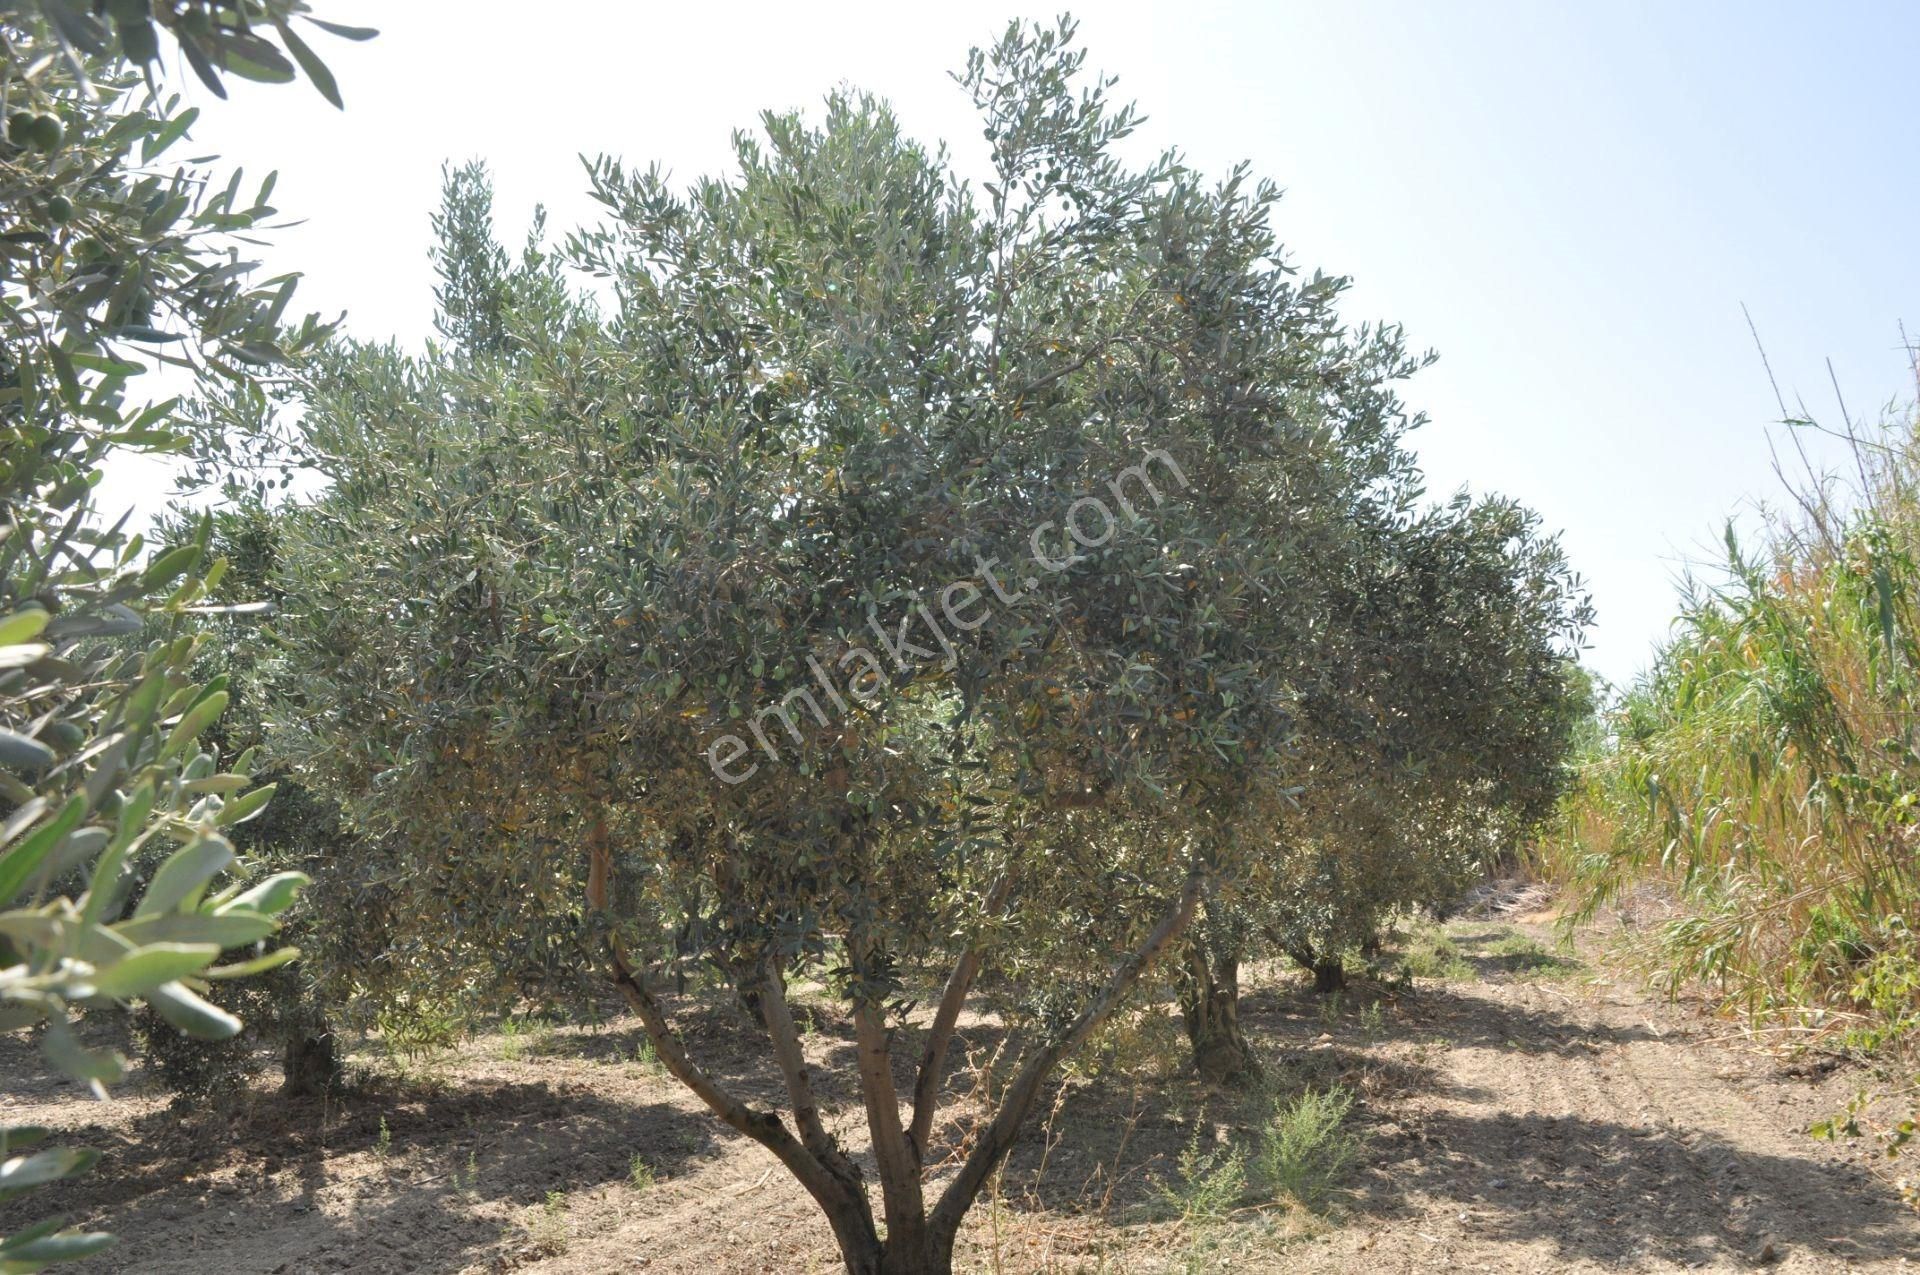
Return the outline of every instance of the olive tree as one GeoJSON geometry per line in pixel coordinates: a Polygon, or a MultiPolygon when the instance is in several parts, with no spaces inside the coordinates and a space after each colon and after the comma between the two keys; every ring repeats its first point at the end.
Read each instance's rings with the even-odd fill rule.
{"type": "Polygon", "coordinates": [[[1411,367],[1395,332],[1345,327],[1334,310],[1339,281],[1293,273],[1268,222],[1277,191],[1238,172],[1213,185],[1172,154],[1132,167],[1118,153],[1136,117],[1090,81],[1067,25],[1012,29],[958,77],[980,111],[993,172],[976,186],[902,132],[884,104],[850,91],[829,97],[821,124],[775,114],[737,141],[737,171],[675,193],[658,174],[601,159],[588,172],[609,221],[513,259],[473,231],[481,192],[457,174],[442,232],[442,345],[420,360],[383,347],[340,346],[304,377],[299,440],[331,485],[287,524],[274,747],[303,777],[338,796],[383,872],[394,961],[475,1000],[543,978],[599,977],[626,997],[668,1070],[726,1123],[766,1147],[820,1205],[851,1272],[945,1271],[965,1212],[1005,1157],[1047,1080],[1178,939],[1207,891],[1237,875],[1290,794],[1297,701],[1363,501],[1405,463],[1391,383],[1411,367]],[[1024,1042],[974,1127],[950,1130],[940,1113],[957,1028],[984,970],[1013,968],[1054,936],[1053,900],[1094,898],[1120,917],[1102,970],[1076,972],[1078,996],[1010,1023],[1024,1042]],[[654,977],[673,933],[732,985],[787,1099],[761,1108],[703,1065],[654,977]],[[826,978],[856,1041],[847,1071],[879,1186],[879,1209],[795,1025],[786,987],[801,970],[826,978]],[[604,310],[569,283],[568,267],[596,278],[604,310]]]}
{"type": "Polygon", "coordinates": [[[1315,674],[1301,686],[1300,716],[1301,795],[1270,831],[1273,847],[1191,933],[1181,968],[1182,1011],[1201,1074],[1225,1079],[1254,1070],[1237,1018],[1238,969],[1249,954],[1282,953],[1313,975],[1317,992],[1344,988],[1343,952],[1372,947],[1390,916],[1415,907],[1445,905],[1473,878],[1524,843],[1552,811],[1567,774],[1566,755],[1585,698],[1569,674],[1591,607],[1554,538],[1541,533],[1538,517],[1508,499],[1457,497],[1442,507],[1422,509],[1414,487],[1382,508],[1339,590],[1315,674]]]}
{"type": "MultiPolygon", "coordinates": [[[[377,956],[377,935],[356,904],[370,884],[357,872],[358,857],[342,849],[346,836],[337,806],[279,768],[259,765],[256,778],[275,787],[271,804],[227,832],[236,852],[259,872],[298,872],[311,878],[294,913],[283,919],[282,938],[301,950],[301,960],[250,979],[217,985],[208,998],[243,1021],[242,1031],[220,1041],[181,1036],[150,1009],[134,1014],[132,1022],[147,1072],[174,1093],[178,1106],[201,1102],[239,1088],[261,1069],[264,1044],[280,1055],[283,1095],[309,1096],[325,1092],[341,1078],[334,1020],[351,1000],[353,970],[377,956]]],[[[219,678],[229,696],[225,711],[202,737],[215,756],[258,755],[270,693],[260,665],[272,653],[272,619],[281,602],[274,581],[282,515],[273,507],[245,497],[212,512],[209,551],[228,565],[188,623],[201,642],[191,676],[203,683],[219,678]]],[[[177,507],[157,522],[154,534],[168,543],[192,538],[206,515],[177,507]]]]}
{"type": "MultiPolygon", "coordinates": [[[[255,281],[238,237],[271,217],[270,182],[253,199],[165,158],[194,118],[158,92],[159,29],[171,30],[201,76],[216,84],[225,72],[291,78],[284,47],[332,97],[331,79],[286,22],[307,9],[295,0],[253,4],[92,5],[45,0],[0,5],[0,99],[7,109],[0,167],[0,601],[0,1031],[37,1028],[48,1063],[98,1089],[121,1075],[122,1058],[79,1042],[73,1018],[86,1009],[143,1001],[176,1030],[215,1038],[240,1025],[202,997],[208,981],[253,973],[293,954],[255,950],[219,964],[228,949],[258,949],[301,882],[296,874],[222,884],[237,857],[226,833],[262,808],[271,793],[203,745],[228,696],[222,682],[192,676],[197,639],[187,628],[225,567],[210,553],[206,523],[159,552],[98,515],[92,494],[106,471],[137,451],[206,457],[212,450],[171,401],[149,404],[135,397],[132,379],[160,364],[237,381],[320,340],[319,324],[284,325],[293,280],[255,281]]],[[[88,1151],[37,1149],[45,1130],[0,1128],[0,1199],[68,1177],[92,1163],[88,1151]]],[[[52,1217],[0,1239],[0,1268],[27,1272],[104,1248],[109,1235],[67,1231],[52,1217]]]]}

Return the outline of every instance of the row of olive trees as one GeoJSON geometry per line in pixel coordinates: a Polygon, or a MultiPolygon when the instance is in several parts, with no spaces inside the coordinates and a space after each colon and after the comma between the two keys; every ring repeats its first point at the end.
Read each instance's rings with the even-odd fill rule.
{"type": "MultiPolygon", "coordinates": [[[[94,508],[94,487],[140,452],[208,460],[221,450],[170,402],[144,403],[133,379],[164,364],[203,379],[247,384],[259,369],[316,347],[328,334],[312,321],[284,324],[293,279],[256,280],[239,238],[271,218],[270,180],[255,198],[169,157],[194,117],[156,87],[163,35],[217,93],[226,75],[286,81],[301,64],[309,80],[337,101],[331,78],[292,25],[308,8],[297,0],[149,5],[38,0],[0,5],[0,312],[0,930],[0,1032],[35,1031],[47,1064],[100,1090],[121,1076],[125,1061],[76,1029],[84,1012],[142,1002],[171,1030],[218,1040],[240,1024],[206,997],[211,982],[257,973],[294,955],[263,949],[303,878],[290,872],[251,881],[237,867],[230,832],[260,811],[272,792],[207,740],[229,697],[223,678],[198,678],[199,619],[227,564],[211,552],[204,520],[156,552],[94,508]]],[[[0,1126],[0,1201],[74,1176],[93,1162],[89,1150],[45,1147],[44,1129],[0,1126]]],[[[67,1229],[57,1215],[0,1237],[0,1270],[27,1271],[99,1251],[111,1235],[67,1229]]]]}
{"type": "MultiPolygon", "coordinates": [[[[958,1227],[1061,1061],[1107,1021],[1173,949],[1201,1062],[1231,1075],[1233,971],[1262,942],[1325,970],[1396,907],[1436,898],[1502,829],[1525,827],[1551,799],[1566,729],[1564,659],[1586,614],[1573,577],[1527,513],[1497,500],[1425,510],[1395,384],[1418,366],[1395,330],[1346,326],[1336,308],[1345,281],[1294,273],[1269,226],[1276,190],[1236,174],[1211,184],[1170,153],[1139,165],[1122,156],[1136,116],[1088,81],[1067,25],[1011,29],[958,77],[980,110],[993,177],[968,185],[867,96],[835,94],[820,125],[776,114],[738,142],[737,171],[679,190],[608,160],[589,167],[606,224],[513,256],[494,243],[483,175],[452,173],[440,229],[441,341],[427,356],[339,341],[302,367],[281,456],[325,477],[323,495],[275,514],[269,586],[281,609],[243,663],[274,760],[345,824],[309,927],[354,935],[315,975],[336,1000],[508,1007],[524,994],[618,989],[671,1073],[728,1125],[766,1146],[821,1206],[852,1272],[947,1271],[958,1227]],[[691,952],[732,985],[787,1099],[762,1108],[701,1065],[656,974],[691,952]],[[940,1114],[959,1021],[984,996],[1020,1041],[983,1117],[963,1131],[940,1114]],[[845,1074],[822,1083],[796,1029],[786,987],[801,972],[827,978],[856,1036],[845,1074]],[[880,1209],[826,1096],[858,1092],[880,1209]]],[[[268,437],[271,405],[241,394],[215,415],[268,437]]]]}
{"type": "Polygon", "coordinates": [[[1446,905],[1466,886],[1513,856],[1551,814],[1565,780],[1567,746],[1587,706],[1567,662],[1589,612],[1555,542],[1539,535],[1536,516],[1504,499],[1470,502],[1462,495],[1439,509],[1401,509],[1365,522],[1366,543],[1302,694],[1297,799],[1274,832],[1275,850],[1214,900],[1188,938],[1181,970],[1181,1004],[1197,1067],[1205,1075],[1229,1077],[1255,1069],[1235,1012],[1239,967],[1253,955],[1283,954],[1312,974],[1319,993],[1345,988],[1345,955],[1377,951],[1383,929],[1397,913],[1446,905]]]}

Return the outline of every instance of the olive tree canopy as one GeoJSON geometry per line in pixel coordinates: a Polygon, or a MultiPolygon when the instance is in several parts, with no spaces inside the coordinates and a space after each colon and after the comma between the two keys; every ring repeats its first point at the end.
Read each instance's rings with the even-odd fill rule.
{"type": "Polygon", "coordinates": [[[769,1148],[823,1207],[852,1271],[948,1270],[956,1230],[1058,1062],[1110,1014],[1218,882],[1240,874],[1293,798],[1297,711],[1365,512],[1408,466],[1394,381],[1415,367],[1394,329],[1347,328],[1334,310],[1344,281],[1294,273],[1268,225],[1277,190],[1238,171],[1211,183],[1172,153],[1135,166],[1121,156],[1137,117],[1086,76],[1065,25],[1012,29],[958,78],[981,112],[992,174],[970,184],[867,95],[835,93],[819,123],[777,114],[737,140],[737,170],[676,192],[659,173],[600,159],[588,171],[607,223],[513,257],[493,245],[480,175],[453,173],[441,225],[442,345],[425,357],[344,344],[303,378],[299,445],[331,482],[286,528],[276,749],[350,808],[367,853],[383,856],[393,951],[435,954],[407,971],[467,997],[505,996],[531,979],[609,978],[628,997],[669,1069],[725,1121],[769,1148]],[[1023,1020],[1025,1048],[983,1124],[959,1141],[937,1119],[949,1043],[978,973],[1052,939],[1051,901],[1092,899],[1128,918],[1073,1005],[1023,1020]],[[702,1068],[647,973],[676,931],[738,987],[787,1086],[785,1111],[758,1109],[702,1068]],[[801,968],[824,969],[856,1028],[854,1075],[881,1184],[881,1219],[819,1102],[784,995],[801,968]],[[896,1094],[892,1057],[918,1037],[912,1094],[896,1094]],[[910,1002],[937,963],[931,1013],[910,1002]],[[930,1196],[928,1174],[950,1154],[956,1167],[930,1196]]]}

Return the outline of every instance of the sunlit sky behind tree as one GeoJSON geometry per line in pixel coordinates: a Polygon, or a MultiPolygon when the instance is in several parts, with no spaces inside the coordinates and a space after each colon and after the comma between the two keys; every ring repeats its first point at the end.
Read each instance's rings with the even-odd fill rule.
{"type": "MultiPolygon", "coordinates": [[[[1288,189],[1277,224],[1297,266],[1354,275],[1350,318],[1395,320],[1442,359],[1407,388],[1410,402],[1434,418],[1416,440],[1437,495],[1462,484],[1513,494],[1540,510],[1592,584],[1600,614],[1588,661],[1616,682],[1640,668],[1671,615],[1682,560],[1710,553],[1725,517],[1778,494],[1767,441],[1780,414],[1740,306],[1749,307],[1785,396],[1839,424],[1827,358],[1854,417],[1876,417],[1915,390],[1898,324],[1920,336],[1920,168],[1914,164],[1913,52],[1920,47],[1920,6],[1905,4],[1188,3],[1079,7],[1089,58],[1147,111],[1141,149],[1177,145],[1210,174],[1244,159],[1288,189]]],[[[766,108],[813,107],[832,84],[848,82],[889,98],[913,135],[945,142],[973,170],[985,144],[949,73],[1011,16],[1052,17],[1053,5],[845,5],[327,0],[323,16],[383,28],[370,45],[322,44],[348,101],[341,116],[309,89],[240,87],[227,105],[188,90],[207,110],[193,136],[235,163],[282,170],[275,202],[306,223],[279,236],[270,263],[307,272],[306,308],[347,311],[354,333],[421,344],[432,324],[428,227],[443,159],[485,158],[495,172],[502,233],[515,243],[540,202],[558,231],[593,217],[577,154],[607,152],[690,179],[728,163],[730,133],[766,108]]],[[[108,501],[151,498],[122,485],[108,501]]]]}

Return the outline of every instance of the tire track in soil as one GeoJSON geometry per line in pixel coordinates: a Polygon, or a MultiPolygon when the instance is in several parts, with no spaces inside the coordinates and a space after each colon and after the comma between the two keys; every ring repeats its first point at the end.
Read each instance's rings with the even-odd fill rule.
{"type": "MultiPolygon", "coordinates": [[[[1410,1016],[1427,1048],[1435,1083],[1389,1106],[1372,1173],[1350,1223],[1321,1241],[1289,1250],[1278,1266],[1289,1271],[1725,1271],[1763,1269],[1791,1272],[1920,1270],[1920,1221],[1862,1167],[1856,1152],[1815,1142],[1801,1131],[1841,1107],[1858,1082],[1842,1076],[1811,1083],[1786,1077],[1770,1059],[1709,1040],[1711,1023],[1676,1010],[1629,985],[1482,980],[1423,994],[1410,1016]]],[[[1521,926],[1521,931],[1550,942],[1550,931],[1521,926]]]]}

